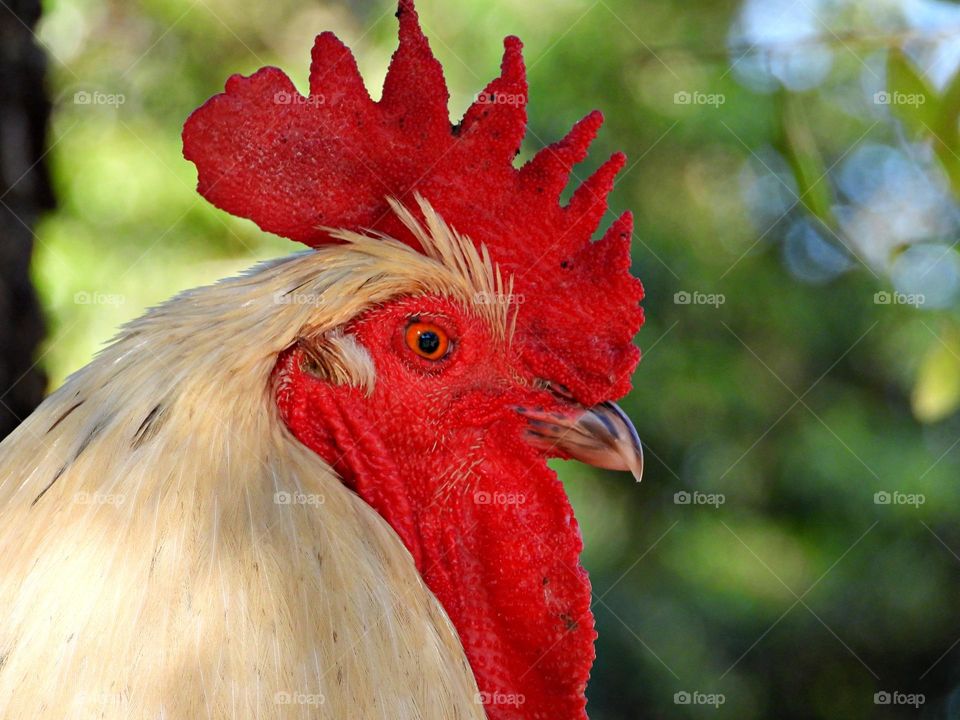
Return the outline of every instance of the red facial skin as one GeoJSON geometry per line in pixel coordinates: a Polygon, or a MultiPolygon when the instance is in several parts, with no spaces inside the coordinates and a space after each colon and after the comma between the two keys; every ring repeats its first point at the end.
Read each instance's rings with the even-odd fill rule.
{"type": "Polygon", "coordinates": [[[589,580],[578,562],[583,542],[563,487],[540,454],[521,439],[525,421],[512,409],[518,405],[553,407],[558,403],[547,391],[537,390],[520,364],[518,349],[496,339],[485,322],[443,297],[406,297],[369,311],[346,328],[372,356],[376,370],[375,389],[369,398],[356,388],[332,384],[306,371],[303,350],[295,347],[282,355],[274,372],[286,381],[276,384],[280,414],[297,438],[325,459],[356,492],[388,521],[411,553],[424,580],[444,607],[460,636],[491,719],[577,720],[586,718],[584,692],[594,654],[595,635],[589,580]],[[421,358],[406,345],[404,332],[414,317],[446,330],[452,343],[447,356],[435,362],[421,358]]]}

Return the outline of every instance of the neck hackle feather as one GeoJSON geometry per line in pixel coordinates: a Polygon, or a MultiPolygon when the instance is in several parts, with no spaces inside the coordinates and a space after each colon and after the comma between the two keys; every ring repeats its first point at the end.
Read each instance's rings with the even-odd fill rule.
{"type": "MultiPolygon", "coordinates": [[[[399,1],[400,40],[379,101],[371,100],[350,51],[330,32],[316,38],[307,97],[275,67],[229,80],[225,90],[194,113],[184,127],[184,154],[197,165],[200,193],[218,207],[315,249],[183,294],[127,325],[113,343],[51,396],[0,446],[0,605],[0,717],[13,720],[96,717],[111,720],[170,718],[329,718],[480,719],[486,714],[457,629],[415,565],[399,534],[323,458],[293,436],[278,412],[277,359],[307,338],[319,377],[367,396],[381,383],[369,353],[343,330],[352,319],[395,298],[433,293],[468,303],[478,293],[514,296],[523,302],[477,307],[498,341],[516,350],[531,377],[550,379],[585,406],[624,395],[640,353],[631,342],[642,321],[640,283],[630,275],[631,215],[615,219],[601,239],[593,241],[624,156],[614,154],[561,205],[560,196],[602,122],[594,112],[520,168],[513,163],[525,135],[527,87],[519,40],[507,38],[501,74],[482,91],[457,125],[450,124],[444,75],[420,28],[412,0],[399,1]],[[290,496],[314,499],[315,505],[281,501],[290,496]]],[[[575,539],[567,549],[583,617],[574,640],[580,653],[547,650],[566,683],[572,716],[581,717],[594,637],[588,585],[579,568],[580,537],[564,496],[555,523],[575,539]]],[[[526,710],[505,708],[500,717],[524,717],[526,710]]],[[[559,581],[549,591],[564,600],[559,581]]]]}

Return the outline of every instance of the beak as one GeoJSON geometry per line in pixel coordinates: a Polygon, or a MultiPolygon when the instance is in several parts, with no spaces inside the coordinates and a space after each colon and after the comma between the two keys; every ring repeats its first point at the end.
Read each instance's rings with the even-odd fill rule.
{"type": "Polygon", "coordinates": [[[549,452],[559,450],[573,458],[596,467],[614,470],[629,470],[638,482],[642,480],[643,466],[643,454],[641,442],[631,421],[617,405],[610,401],[589,408],[573,403],[560,410],[520,407],[514,409],[529,422],[524,438],[536,448],[549,452]]]}

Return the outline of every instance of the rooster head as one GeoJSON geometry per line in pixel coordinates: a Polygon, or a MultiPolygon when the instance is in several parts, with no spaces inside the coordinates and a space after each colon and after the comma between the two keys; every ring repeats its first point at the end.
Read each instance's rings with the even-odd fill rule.
{"type": "Polygon", "coordinates": [[[338,279],[324,286],[362,300],[359,311],[346,315],[318,305],[317,319],[277,360],[273,386],[280,417],[299,440],[320,455],[397,532],[460,635],[489,717],[582,718],[595,637],[589,580],[579,561],[583,541],[564,490],[545,460],[556,455],[641,475],[642,453],[633,426],[612,401],[628,392],[639,353],[632,340],[642,323],[642,285],[630,275],[631,216],[616,218],[600,240],[591,240],[607,210],[607,197],[625,158],[616,153],[561,203],[573,166],[582,160],[603,119],[595,111],[521,167],[513,164],[526,130],[527,86],[519,39],[507,37],[501,75],[484,88],[456,126],[449,121],[445,77],[421,30],[412,0],[400,0],[400,38],[379,101],[371,100],[350,51],[330,32],[316,38],[308,96],[301,95],[286,75],[273,67],[229,79],[225,90],[192,114],[184,130],[184,153],[198,168],[200,193],[218,207],[325,253],[338,244],[357,251],[332,255],[322,269],[338,279]]]}

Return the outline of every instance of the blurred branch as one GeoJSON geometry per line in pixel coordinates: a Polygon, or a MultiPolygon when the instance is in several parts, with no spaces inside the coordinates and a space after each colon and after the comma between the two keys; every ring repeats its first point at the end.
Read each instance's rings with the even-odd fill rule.
{"type": "Polygon", "coordinates": [[[855,47],[870,49],[882,49],[901,48],[910,43],[935,43],[952,38],[960,38],[960,25],[933,32],[926,30],[912,30],[895,33],[873,34],[851,31],[808,36],[802,39],[785,42],[751,44],[742,42],[734,43],[725,48],[705,48],[689,44],[676,44],[648,45],[642,52],[652,57],[677,52],[681,52],[719,61],[728,61],[732,58],[739,58],[755,54],[775,55],[806,47],[810,48],[827,47],[842,49],[851,49],[855,47]]]}
{"type": "Polygon", "coordinates": [[[44,372],[34,365],[37,348],[44,335],[44,325],[35,291],[30,281],[29,269],[33,246],[33,225],[41,212],[53,206],[53,196],[46,167],[43,161],[50,105],[44,93],[45,57],[34,41],[32,28],[40,16],[40,0],[17,0],[0,8],[0,167],[0,438],[11,432],[42,399],[46,384],[44,372]]]}

